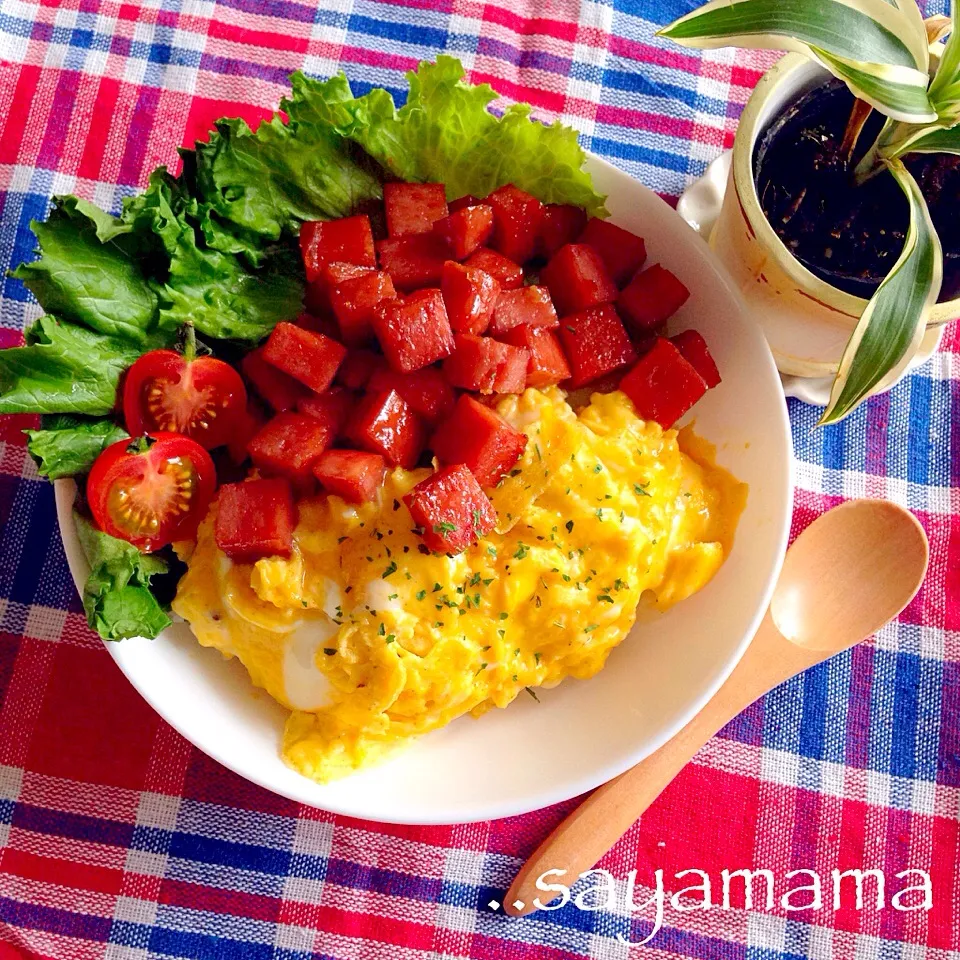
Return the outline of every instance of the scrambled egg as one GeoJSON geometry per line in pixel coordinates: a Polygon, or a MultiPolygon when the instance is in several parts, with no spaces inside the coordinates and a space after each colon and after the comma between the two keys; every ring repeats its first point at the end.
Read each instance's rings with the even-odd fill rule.
{"type": "Polygon", "coordinates": [[[189,622],[200,643],[240,659],[254,682],[291,711],[283,741],[283,758],[304,775],[323,783],[374,762],[412,737],[437,728],[462,715],[506,706],[525,689],[593,676],[632,627],[640,601],[665,609],[701,588],[721,565],[744,501],[744,488],[697,450],[693,438],[639,419],[624,393],[597,394],[577,416],[556,387],[502,399],[497,410],[530,438],[524,457],[491,495],[500,521],[496,530],[458,557],[429,554],[414,531],[401,497],[430,471],[393,469],[376,502],[355,507],[332,495],[301,502],[293,556],[234,565],[214,545],[215,504],[203,524],[173,607],[189,622]]]}

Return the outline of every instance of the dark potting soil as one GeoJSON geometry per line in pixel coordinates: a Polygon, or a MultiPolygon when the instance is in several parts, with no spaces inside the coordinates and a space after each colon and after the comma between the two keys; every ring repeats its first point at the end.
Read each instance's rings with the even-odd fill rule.
{"type": "MultiPolygon", "coordinates": [[[[777,234],[802,264],[823,280],[848,292],[868,299],[900,255],[908,222],[908,203],[893,178],[885,172],[856,187],[851,172],[882,126],[883,118],[874,110],[862,131],[851,162],[841,155],[840,147],[854,98],[842,82],[832,79],[803,96],[774,122],[757,142],[754,155],[754,174],[762,209],[777,234]]],[[[940,302],[960,296],[960,161],[958,155],[918,154],[904,158],[926,199],[946,256],[940,302]]]]}

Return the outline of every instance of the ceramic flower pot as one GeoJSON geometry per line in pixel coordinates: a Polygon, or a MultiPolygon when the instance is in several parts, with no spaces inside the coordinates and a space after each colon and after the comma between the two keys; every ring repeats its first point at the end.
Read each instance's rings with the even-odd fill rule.
{"type": "MultiPolygon", "coordinates": [[[[780,372],[800,377],[823,377],[835,374],[850,334],[868,301],[843,291],[820,279],[795,259],[768,222],[761,207],[753,174],[753,160],[756,141],[785,108],[829,78],[827,71],[799,54],[789,54],[772,67],[758,83],[741,117],[733,149],[732,164],[720,214],[710,236],[710,244],[731,273],[763,327],[780,372]]],[[[928,320],[928,329],[917,354],[929,353],[937,342],[942,324],[960,317],[960,298],[936,304],[928,320]]]]}

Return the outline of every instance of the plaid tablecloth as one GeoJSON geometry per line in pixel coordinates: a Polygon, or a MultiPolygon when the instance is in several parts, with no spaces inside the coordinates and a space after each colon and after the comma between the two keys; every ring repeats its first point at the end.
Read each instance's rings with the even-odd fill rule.
{"type": "MultiPolygon", "coordinates": [[[[960,337],[951,329],[939,354],[910,378],[838,427],[816,432],[814,409],[791,403],[797,461],[796,530],[845,496],[890,497],[914,510],[928,530],[933,555],[928,583],[901,618],[873,640],[771,693],[711,742],[602,864],[623,881],[636,869],[639,902],[662,869],[668,894],[698,880],[674,875],[691,867],[707,872],[717,890],[721,869],[768,868],[776,875],[778,900],[770,911],[735,894],[728,909],[683,910],[667,904],[662,929],[646,947],[627,946],[650,933],[653,911],[563,909],[516,922],[491,909],[522,859],[572,804],[504,821],[437,828],[386,827],[303,808],[249,785],[193,749],[139,699],[85,624],[64,560],[49,485],[39,479],[19,436],[26,417],[3,422],[0,454],[0,957],[131,960],[150,957],[308,960],[690,957],[703,958],[956,958],[960,947],[958,847],[960,755],[960,337]],[[832,869],[882,869],[887,880],[886,909],[832,907],[832,869]],[[778,899],[792,870],[814,870],[825,886],[822,908],[789,912],[778,899]],[[934,892],[930,910],[893,910],[898,871],[927,870],[934,892]]],[[[222,114],[258,119],[276,105],[293,68],[322,76],[343,68],[357,89],[402,87],[402,72],[443,50],[461,56],[473,79],[490,81],[505,98],[531,101],[541,118],[561,117],[581,131],[584,144],[669,198],[677,196],[732,139],[740,110],[771,55],[681,52],[654,39],[654,28],[693,6],[691,0],[393,0],[153,0],[142,5],[104,0],[0,0],[0,269],[31,256],[30,218],[44,216],[52,193],[75,192],[112,209],[222,114]]],[[[38,311],[21,283],[3,278],[0,323],[7,344],[38,311]]]]}

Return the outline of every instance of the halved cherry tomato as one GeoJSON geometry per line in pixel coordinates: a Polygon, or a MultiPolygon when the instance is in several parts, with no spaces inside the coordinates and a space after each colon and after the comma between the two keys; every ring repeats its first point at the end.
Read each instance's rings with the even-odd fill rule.
{"type": "Polygon", "coordinates": [[[131,366],[126,375],[123,396],[123,411],[128,432],[135,437],[158,430],[179,433],[192,438],[208,450],[228,443],[234,430],[243,419],[247,403],[246,389],[238,372],[224,361],[208,356],[196,357],[193,335],[188,331],[186,348],[183,354],[167,349],[154,350],[143,355],[131,366]]]}
{"type": "Polygon", "coordinates": [[[210,456],[200,444],[185,436],[168,432],[152,432],[132,440],[122,440],[106,448],[93,464],[87,480],[87,497],[93,517],[100,529],[110,535],[127,541],[145,552],[154,551],[174,541],[193,537],[208,508],[216,486],[215,468],[210,456]]]}

